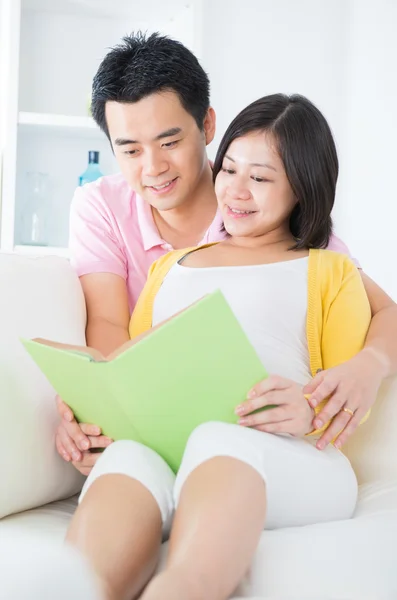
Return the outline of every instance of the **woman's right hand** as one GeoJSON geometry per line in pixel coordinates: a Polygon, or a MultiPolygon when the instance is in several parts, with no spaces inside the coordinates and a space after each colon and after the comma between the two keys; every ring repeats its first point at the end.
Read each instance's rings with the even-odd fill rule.
{"type": "Polygon", "coordinates": [[[73,464],[83,475],[87,476],[100,456],[101,452],[91,452],[91,449],[106,448],[114,441],[105,436],[101,435],[101,430],[98,426],[90,424],[78,424],[71,409],[57,395],[56,399],[57,407],[62,422],[58,426],[55,439],[57,451],[64,460],[73,464]]]}

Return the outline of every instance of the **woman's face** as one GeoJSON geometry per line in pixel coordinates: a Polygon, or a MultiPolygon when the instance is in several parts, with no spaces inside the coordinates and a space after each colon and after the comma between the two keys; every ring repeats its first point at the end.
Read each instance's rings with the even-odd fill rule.
{"type": "Polygon", "coordinates": [[[230,145],[224,158],[222,168],[216,178],[215,187],[219,207],[222,214],[226,231],[233,237],[258,237],[271,233],[282,236],[289,232],[289,217],[295,205],[296,201],[285,172],[284,166],[276,149],[276,144],[271,134],[262,132],[253,132],[242,137],[235,139],[230,145]]]}

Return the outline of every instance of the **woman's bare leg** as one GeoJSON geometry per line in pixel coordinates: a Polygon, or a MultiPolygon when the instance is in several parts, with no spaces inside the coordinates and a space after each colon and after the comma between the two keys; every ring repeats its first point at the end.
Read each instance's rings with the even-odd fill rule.
{"type": "Polygon", "coordinates": [[[166,570],[151,581],[142,596],[142,600],[224,600],[232,593],[248,569],[264,526],[266,510],[266,492],[264,483],[258,472],[245,463],[230,457],[216,457],[202,464],[190,474],[183,486],[171,534],[169,554],[166,570]]]}
{"type": "Polygon", "coordinates": [[[159,507],[153,496],[140,482],[124,475],[108,474],[97,478],[89,488],[75,514],[65,540],[85,555],[102,582],[106,591],[108,600],[130,600],[138,595],[154,571],[158,558],[162,533],[162,522],[159,507]]]}

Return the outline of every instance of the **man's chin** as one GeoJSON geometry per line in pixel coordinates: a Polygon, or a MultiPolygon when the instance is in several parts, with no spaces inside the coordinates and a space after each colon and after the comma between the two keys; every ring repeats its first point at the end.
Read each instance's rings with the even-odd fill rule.
{"type": "Polygon", "coordinates": [[[144,194],[144,200],[149,204],[155,209],[159,211],[166,211],[173,210],[180,207],[184,203],[180,199],[169,197],[170,198],[163,197],[165,198],[156,197],[152,194],[144,194]]]}

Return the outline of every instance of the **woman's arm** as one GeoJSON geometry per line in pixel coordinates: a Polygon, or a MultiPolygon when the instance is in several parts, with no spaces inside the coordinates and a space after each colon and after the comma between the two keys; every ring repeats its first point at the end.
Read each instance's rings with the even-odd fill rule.
{"type": "Polygon", "coordinates": [[[310,401],[313,406],[317,406],[327,398],[331,398],[315,419],[314,424],[317,428],[334,418],[333,422],[319,440],[318,446],[321,450],[332,440],[336,438],[335,445],[340,448],[357,427],[376,399],[378,390],[383,379],[397,371],[397,307],[390,297],[366,275],[360,272],[370,305],[372,318],[363,350],[346,362],[324,371],[316,376],[310,384],[304,388],[304,392],[312,394],[310,401]],[[353,417],[344,411],[340,412],[343,407],[348,407],[354,411],[353,417]]]}

